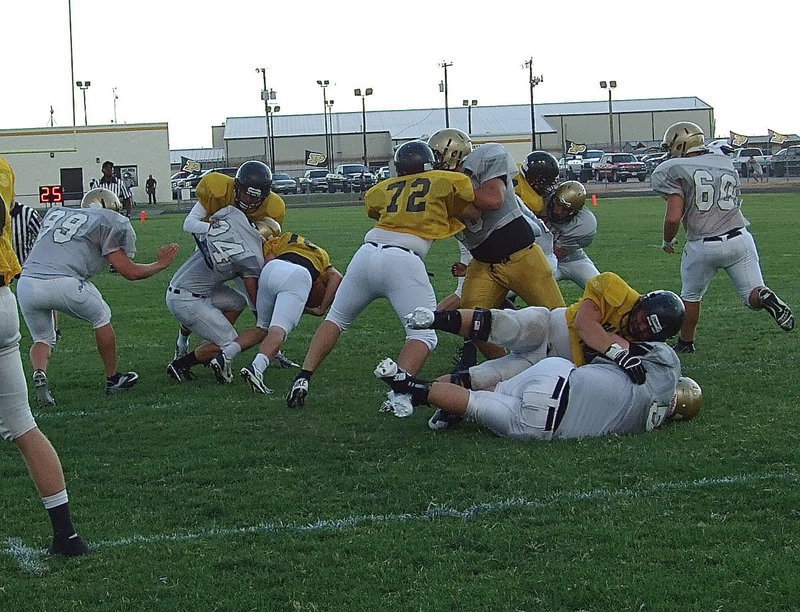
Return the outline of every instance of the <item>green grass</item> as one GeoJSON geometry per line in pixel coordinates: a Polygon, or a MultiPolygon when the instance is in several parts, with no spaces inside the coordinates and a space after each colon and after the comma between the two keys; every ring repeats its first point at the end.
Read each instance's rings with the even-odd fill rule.
{"type": "MultiPolygon", "coordinates": [[[[266,378],[276,395],[255,397],[238,377],[230,387],[217,386],[210,371],[198,367],[198,380],[182,386],[168,379],[163,369],[173,353],[176,326],[164,307],[164,290],[176,267],[137,284],[107,273],[95,280],[112,308],[122,368],[138,370],[142,380],[132,392],[109,398],[102,393],[102,370],[89,327],[62,316],[64,338],[53,356],[49,374],[58,407],[34,412],[61,455],[78,528],[97,551],[84,559],[37,558],[40,572],[22,566],[15,555],[0,554],[0,609],[534,610],[785,610],[800,606],[796,567],[800,561],[798,476],[800,383],[796,361],[797,334],[783,334],[768,316],[744,309],[725,274],[718,275],[705,301],[694,355],[682,356],[684,371],[704,388],[705,405],[697,420],[646,435],[534,444],[503,440],[470,423],[443,434],[427,430],[428,408],[402,420],[377,411],[386,391],[371,372],[381,358],[398,354],[403,332],[387,302],[375,302],[352,327],[314,378],[305,410],[289,410],[283,399],[295,372],[270,369],[266,378]]],[[[614,270],[639,290],[679,289],[679,258],[660,251],[663,202],[657,198],[603,199],[595,210],[601,227],[590,252],[600,270],[614,270]]],[[[795,194],[748,196],[745,209],[758,242],[767,283],[793,305],[800,305],[795,194]]],[[[7,444],[0,459],[3,485],[1,538],[16,538],[29,548],[44,549],[50,528],[16,450],[7,444]]],[[[371,223],[359,208],[289,209],[285,225],[327,248],[342,272],[371,223]]],[[[160,215],[134,224],[139,236],[139,261],[151,261],[159,244],[178,240],[183,262],[194,245],[181,231],[182,215],[160,215]]],[[[427,261],[440,298],[455,286],[448,270],[458,251],[454,240],[435,244],[427,261]]],[[[459,340],[443,334],[423,373],[430,378],[447,370],[459,340]]],[[[285,353],[300,361],[320,319],[306,316],[285,344],[285,353]]],[[[561,284],[568,304],[580,295],[576,286],[561,284]]],[[[23,355],[30,344],[23,327],[23,355]]],[[[253,324],[245,312],[241,326],[253,324]]]]}

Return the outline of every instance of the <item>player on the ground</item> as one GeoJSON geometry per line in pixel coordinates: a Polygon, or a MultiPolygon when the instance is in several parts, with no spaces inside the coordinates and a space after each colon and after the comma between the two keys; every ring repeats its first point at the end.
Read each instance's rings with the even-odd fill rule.
{"type": "Polygon", "coordinates": [[[86,193],[79,208],[53,207],[45,214],[38,238],[25,262],[17,291],[20,307],[34,342],[29,354],[34,368],[33,379],[37,400],[42,406],[55,405],[46,374],[56,336],[52,311],[57,311],[84,320],[92,325],[106,377],[106,392],[110,394],[133,387],[139,378],[136,372],[117,372],[116,338],[111,322],[111,310],[98,290],[88,279],[100,273],[110,264],[127,280],[139,280],[148,278],[166,268],[173,262],[178,251],[178,244],[165,245],[158,250],[156,262],[146,264],[134,263],[131,258],[135,252],[136,235],[128,218],[121,214],[121,204],[116,194],[99,187],[86,193]]]}
{"type": "Polygon", "coordinates": [[[785,332],[794,329],[794,318],[791,310],[778,295],[764,284],[757,249],[753,238],[746,228],[749,223],[742,213],[739,177],[729,157],[710,153],[706,147],[702,129],[692,122],[679,122],[667,128],[662,144],[672,158],[659,165],[651,177],[652,189],[666,199],[667,206],[663,226],[663,251],[674,255],[679,227],[683,223],[687,236],[681,261],[681,294],[686,310],[686,317],[675,348],[677,352],[691,353],[695,351],[695,335],[700,315],[701,301],[716,273],[722,268],[727,272],[745,304],[754,310],[765,309],[785,332]]]}
{"type": "MultiPolygon", "coordinates": [[[[412,141],[402,145],[394,155],[398,176],[381,182],[370,189],[365,196],[365,205],[368,216],[376,221],[376,226],[365,235],[363,244],[352,258],[329,312],[313,337],[301,370],[287,396],[288,407],[302,406],[308,393],[310,378],[337,343],[339,337],[371,302],[383,296],[390,301],[399,318],[420,303],[435,308],[436,298],[425,268],[424,260],[434,240],[450,237],[465,227],[461,219],[467,214],[478,215],[472,204],[474,193],[470,180],[463,174],[434,170],[434,152],[423,141],[412,141]]],[[[406,327],[406,341],[396,361],[409,371],[417,373],[438,341],[433,330],[416,330],[406,327]]]]}

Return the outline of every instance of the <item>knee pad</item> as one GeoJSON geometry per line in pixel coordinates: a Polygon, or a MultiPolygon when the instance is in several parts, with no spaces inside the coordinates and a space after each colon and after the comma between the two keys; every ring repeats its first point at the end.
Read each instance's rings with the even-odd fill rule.
{"type": "Polygon", "coordinates": [[[475,308],[470,332],[469,339],[483,341],[487,341],[491,330],[491,325],[492,315],[491,310],[479,308],[475,308]]]}
{"type": "Polygon", "coordinates": [[[434,330],[428,329],[423,329],[419,330],[408,330],[406,337],[406,340],[416,340],[424,343],[428,348],[431,351],[437,346],[438,338],[434,330]]]}

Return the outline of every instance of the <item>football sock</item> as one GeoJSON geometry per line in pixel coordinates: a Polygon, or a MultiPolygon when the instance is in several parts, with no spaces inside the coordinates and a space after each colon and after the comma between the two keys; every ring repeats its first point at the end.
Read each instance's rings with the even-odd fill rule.
{"type": "Polygon", "coordinates": [[[445,331],[456,334],[458,334],[461,328],[462,320],[461,314],[459,310],[447,310],[445,311],[434,311],[434,320],[429,328],[445,331]]]}
{"type": "Polygon", "coordinates": [[[270,362],[269,358],[265,355],[259,352],[254,359],[252,363],[254,368],[258,373],[262,375],[269,366],[270,362]]]}
{"type": "Polygon", "coordinates": [[[42,497],[42,501],[47,511],[51,521],[55,538],[67,538],[76,533],[75,529],[72,522],[69,507],[66,489],[52,496],[42,497]]]}
{"type": "Polygon", "coordinates": [[[296,377],[296,379],[303,378],[307,380],[311,380],[310,379],[313,374],[313,371],[306,370],[302,368],[296,377]]]}
{"type": "Polygon", "coordinates": [[[200,363],[196,357],[195,352],[192,352],[174,361],[173,364],[176,368],[181,369],[188,369],[197,364],[200,363]]]}

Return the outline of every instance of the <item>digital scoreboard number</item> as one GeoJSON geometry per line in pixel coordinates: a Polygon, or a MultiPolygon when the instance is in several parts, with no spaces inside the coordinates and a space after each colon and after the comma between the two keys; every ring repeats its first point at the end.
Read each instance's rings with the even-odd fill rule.
{"type": "Polygon", "coordinates": [[[40,203],[49,205],[58,204],[63,204],[64,198],[63,190],[61,185],[44,185],[39,187],[39,191],[40,203]]]}

